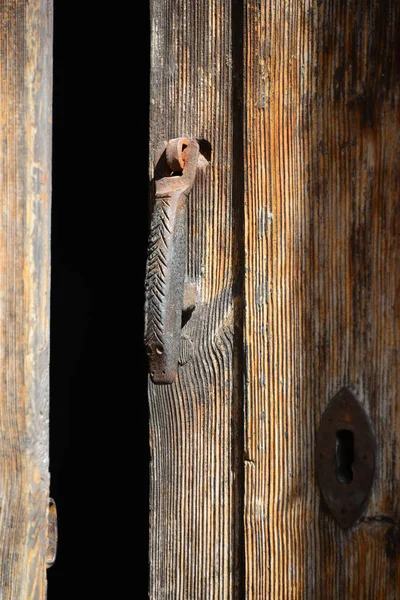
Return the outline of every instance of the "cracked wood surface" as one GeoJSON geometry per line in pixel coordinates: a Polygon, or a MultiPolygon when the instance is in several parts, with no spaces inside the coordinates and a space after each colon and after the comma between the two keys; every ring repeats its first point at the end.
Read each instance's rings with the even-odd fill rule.
{"type": "Polygon", "coordinates": [[[400,149],[399,110],[400,106],[399,1],[380,2],[357,0],[286,2],[279,0],[245,1],[245,184],[246,302],[245,325],[247,395],[245,445],[245,502],[246,596],[249,600],[282,599],[333,600],[354,598],[395,600],[400,597],[400,360],[400,149]],[[377,468],[369,504],[361,522],[348,530],[341,529],[324,507],[316,481],[314,464],[315,435],[327,404],[343,385],[349,387],[369,415],[377,440],[377,468]]]}
{"type": "Polygon", "coordinates": [[[198,291],[197,307],[181,332],[192,345],[192,358],[179,368],[176,380],[170,385],[149,384],[151,463],[150,522],[150,598],[155,600],[197,598],[238,598],[239,572],[240,472],[237,454],[240,417],[236,390],[238,386],[233,362],[235,257],[233,243],[233,228],[232,101],[231,2],[226,0],[181,0],[151,0],[152,44],[151,48],[150,177],[153,178],[153,159],[160,143],[180,136],[204,140],[211,144],[211,166],[199,171],[187,203],[187,279],[194,283],[198,291]]]}
{"type": "Polygon", "coordinates": [[[47,0],[0,0],[0,295],[0,588],[0,599],[5,600],[45,600],[46,594],[47,515],[49,491],[48,456],[49,317],[51,144],[52,63],[52,2],[47,0]]]}

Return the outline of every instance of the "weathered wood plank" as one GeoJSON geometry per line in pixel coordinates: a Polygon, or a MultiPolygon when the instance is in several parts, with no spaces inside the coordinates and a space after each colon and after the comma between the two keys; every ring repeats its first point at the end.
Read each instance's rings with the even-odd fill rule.
{"type": "Polygon", "coordinates": [[[285,598],[307,599],[370,598],[394,599],[400,596],[399,512],[400,508],[400,377],[399,358],[400,218],[400,143],[399,126],[400,84],[398,35],[400,10],[398,1],[314,1],[246,0],[245,5],[245,184],[246,304],[245,323],[247,395],[245,445],[246,456],[245,477],[246,595],[247,599],[285,598]],[[323,508],[314,470],[315,435],[323,412],[329,400],[343,386],[349,386],[371,417],[378,445],[376,478],[368,508],[361,523],[344,531],[323,508]]]}
{"type": "Polygon", "coordinates": [[[150,178],[152,174],[154,151],[161,141],[183,136],[206,139],[212,146],[211,166],[198,174],[188,202],[188,276],[197,285],[199,296],[197,307],[182,332],[193,342],[194,358],[179,369],[178,378],[172,385],[149,385],[151,456],[150,539],[150,597],[154,599],[238,598],[239,574],[238,530],[240,505],[237,448],[238,424],[240,420],[236,373],[233,367],[234,323],[233,287],[235,274],[232,225],[233,221],[232,108],[231,2],[223,0],[151,0],[152,49],[150,135],[150,178]]]}
{"type": "Polygon", "coordinates": [[[44,599],[46,595],[47,512],[49,488],[48,461],[48,433],[49,295],[50,186],[51,172],[52,0],[0,0],[0,310],[0,596],[3,600],[44,599]]]}

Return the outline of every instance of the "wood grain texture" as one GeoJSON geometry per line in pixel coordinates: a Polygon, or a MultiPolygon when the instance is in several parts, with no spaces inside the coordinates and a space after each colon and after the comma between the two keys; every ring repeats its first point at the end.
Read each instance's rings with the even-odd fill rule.
{"type": "Polygon", "coordinates": [[[52,2],[48,0],[0,0],[0,341],[0,596],[2,600],[44,599],[46,595],[47,514],[49,487],[48,460],[48,419],[49,313],[51,133],[52,71],[52,2]]]}
{"type": "Polygon", "coordinates": [[[222,0],[151,0],[152,44],[151,48],[150,177],[153,178],[153,155],[160,142],[180,136],[207,140],[212,146],[211,166],[199,172],[188,200],[187,276],[198,288],[198,300],[194,313],[183,329],[186,342],[192,341],[193,358],[180,367],[176,381],[170,385],[149,384],[151,459],[150,529],[150,598],[160,600],[237,598],[239,584],[239,554],[240,468],[236,451],[240,434],[237,377],[233,364],[233,350],[235,342],[235,305],[233,289],[237,259],[233,246],[234,200],[232,154],[232,107],[231,1],[222,0]]]}
{"type": "Polygon", "coordinates": [[[246,304],[245,315],[246,371],[245,492],[246,598],[253,600],[283,598],[336,600],[340,598],[391,599],[400,598],[400,458],[400,294],[400,149],[399,112],[400,90],[399,23],[400,6],[397,0],[383,2],[356,0],[284,2],[280,0],[246,0],[245,5],[245,182],[246,304]],[[324,408],[342,386],[348,386],[365,408],[375,429],[378,448],[376,476],[369,504],[362,520],[350,530],[342,530],[322,505],[314,468],[315,437],[324,408]]]}

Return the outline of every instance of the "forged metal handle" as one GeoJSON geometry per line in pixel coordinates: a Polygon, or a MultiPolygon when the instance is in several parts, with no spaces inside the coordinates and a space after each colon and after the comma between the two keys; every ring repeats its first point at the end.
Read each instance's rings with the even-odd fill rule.
{"type": "Polygon", "coordinates": [[[151,377],[154,383],[172,383],[176,376],[179,359],[186,260],[186,200],[194,182],[199,159],[199,146],[196,140],[189,140],[185,138],[178,138],[169,141],[158,163],[155,176],[156,182],[155,206],[151,221],[146,272],[145,293],[145,343],[151,377]]]}

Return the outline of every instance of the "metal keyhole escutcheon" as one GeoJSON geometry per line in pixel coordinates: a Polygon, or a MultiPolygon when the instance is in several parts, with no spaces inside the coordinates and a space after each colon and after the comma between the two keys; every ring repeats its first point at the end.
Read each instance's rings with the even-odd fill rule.
{"type": "Polygon", "coordinates": [[[316,443],[316,470],[319,486],[325,501],[333,516],[343,528],[348,528],[360,518],[366,507],[374,477],[375,467],[376,445],[375,439],[369,419],[363,407],[347,388],[342,388],[329,403],[322,417],[316,443]]]}

